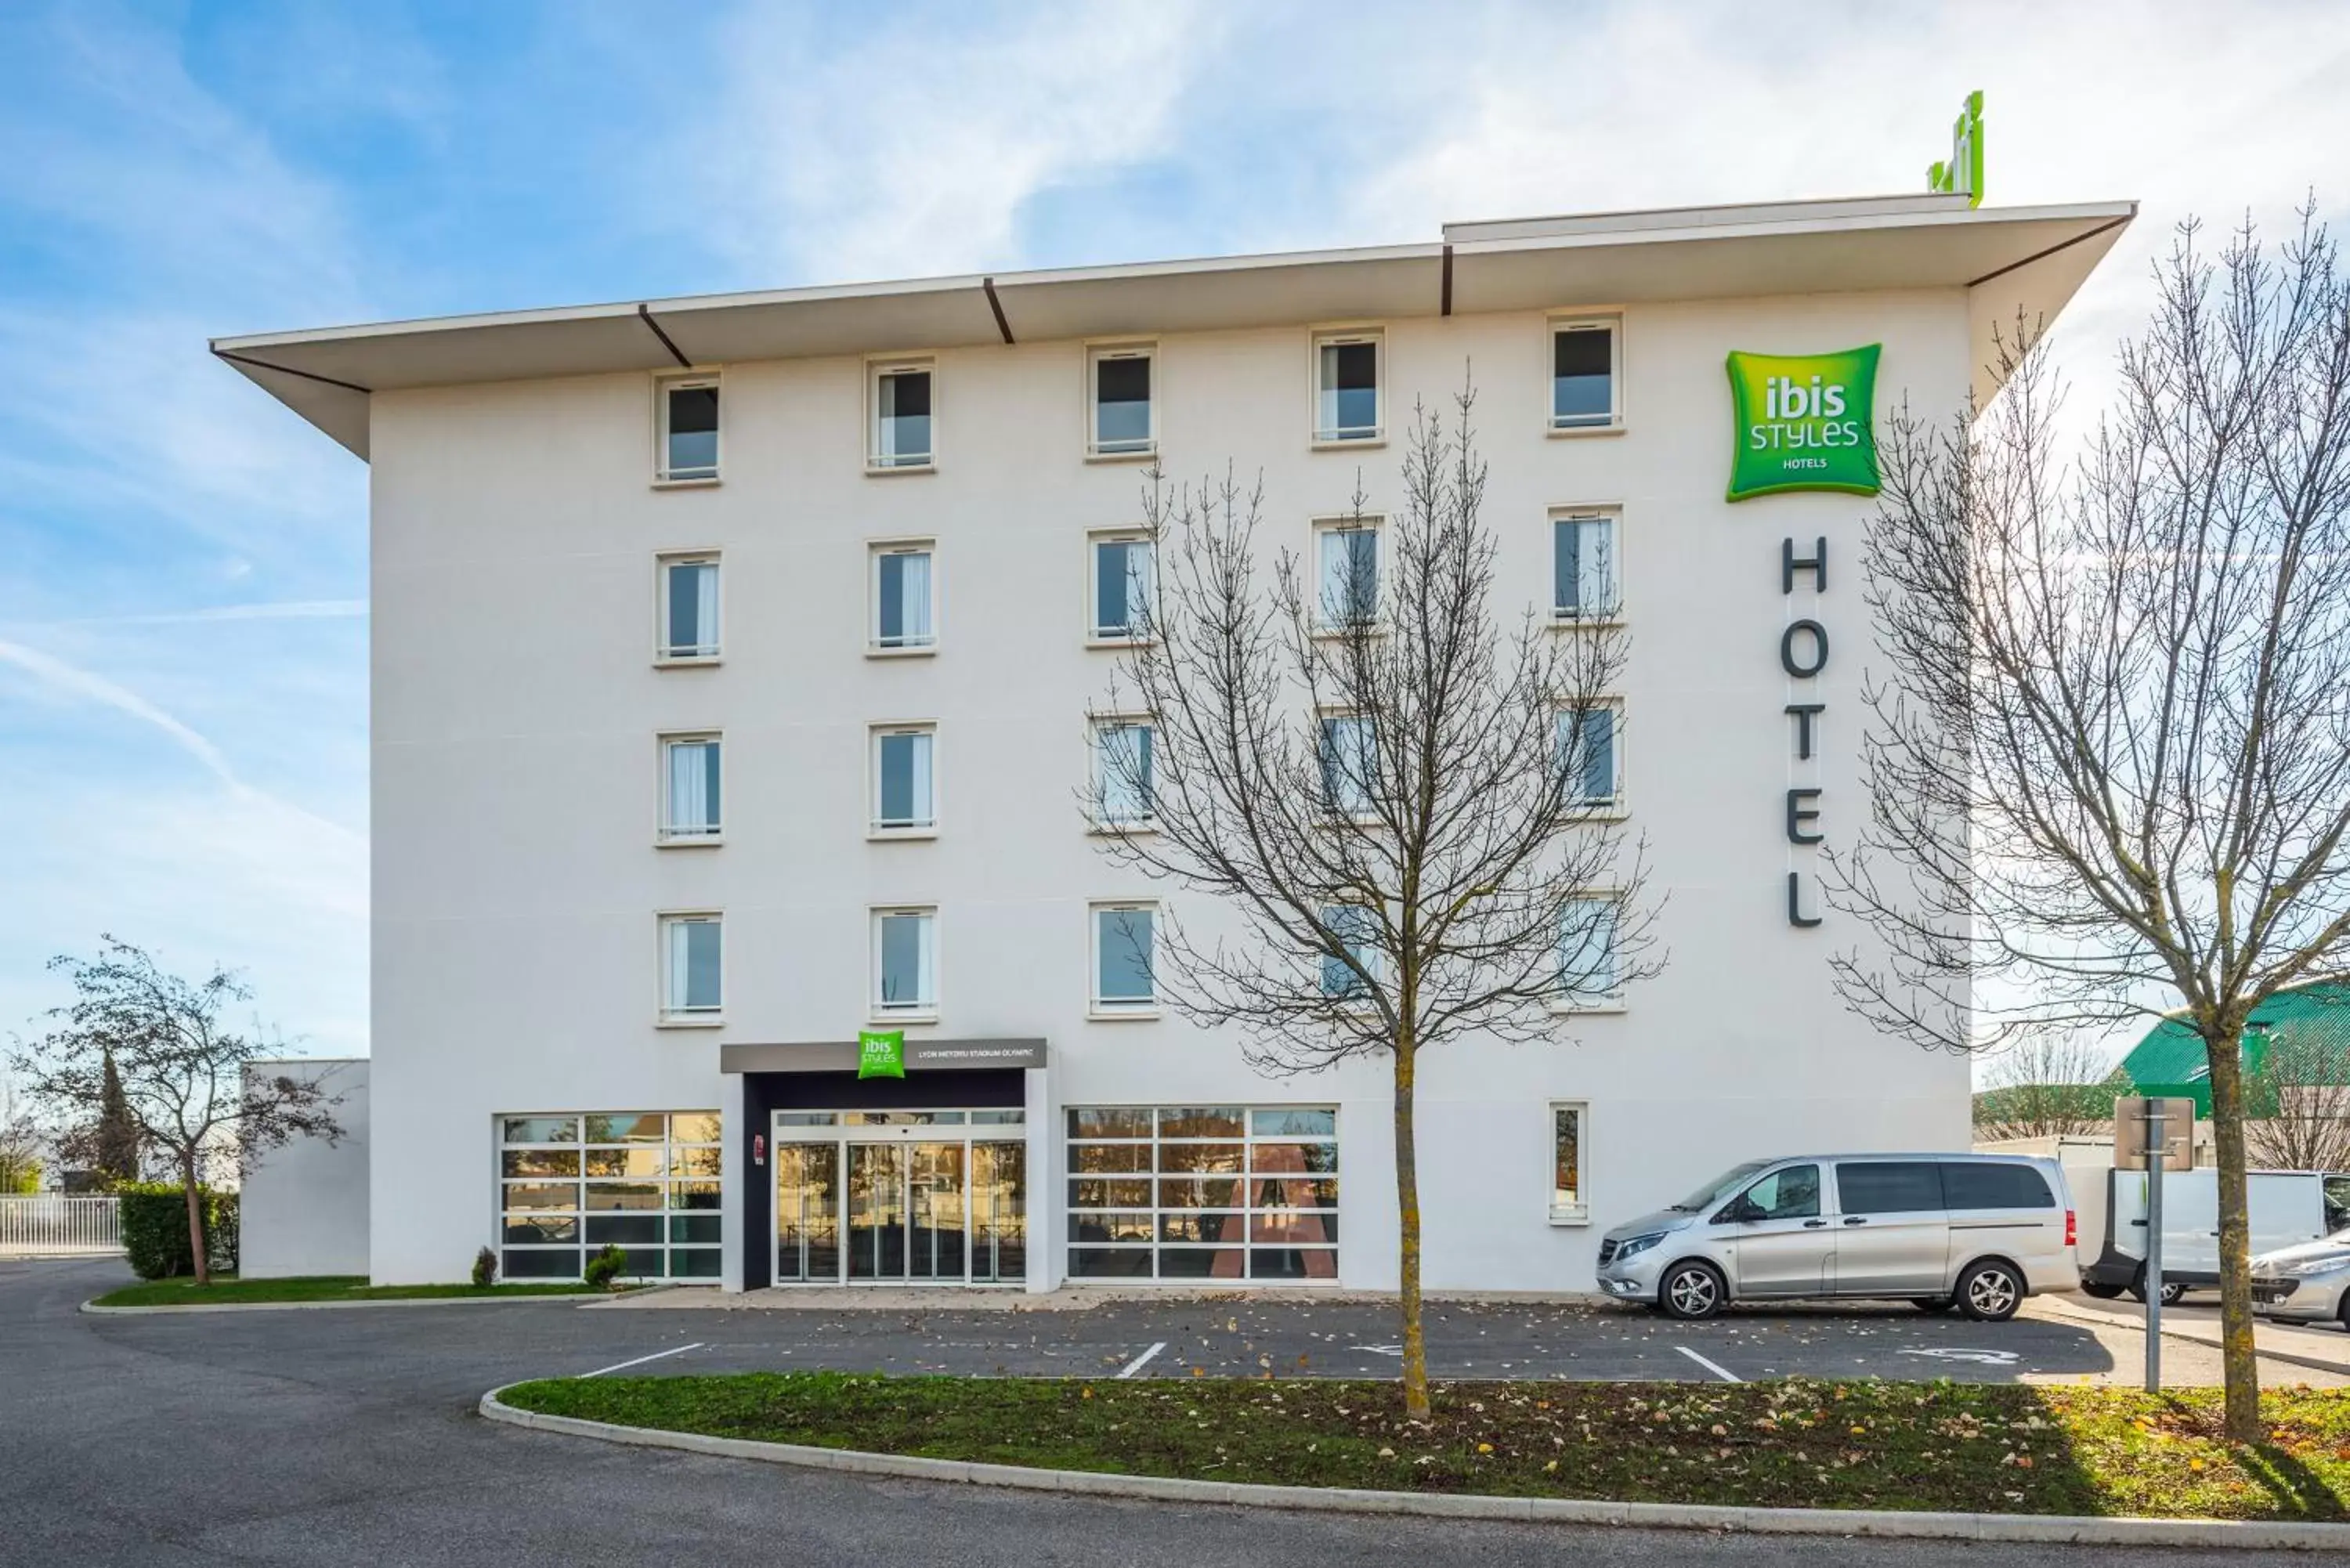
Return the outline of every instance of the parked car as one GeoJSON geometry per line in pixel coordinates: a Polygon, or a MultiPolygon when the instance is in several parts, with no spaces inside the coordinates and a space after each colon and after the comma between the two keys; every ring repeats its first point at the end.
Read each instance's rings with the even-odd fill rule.
{"type": "Polygon", "coordinates": [[[1603,1291],[1618,1299],[1647,1303],[1679,1319],[1707,1319],[1732,1302],[1807,1299],[1903,1299],[1930,1312],[1957,1309],[1980,1321],[2005,1321],[2030,1294],[2074,1289],[2080,1280],[2074,1251],[2075,1220],[2061,1165],[2043,1157],[1948,1154],[1870,1154],[1794,1157],[1742,1163],[1669,1208],[1610,1229],[1600,1241],[1597,1278],[1603,1291]]]}
{"type": "MultiPolygon", "coordinates": [[[[2323,1239],[2344,1226],[2345,1179],[2316,1172],[2256,1171],[2248,1174],[2247,1201],[2251,1255],[2255,1258],[2323,1239]]],[[[2163,1173],[2163,1301],[2176,1303],[2189,1290],[2219,1286],[2217,1170],[2203,1168],[2163,1173]]],[[[2082,1291],[2109,1300],[2126,1292],[2138,1300],[2146,1300],[2145,1265],[2148,1177],[2144,1171],[2116,1170],[2109,1172],[2097,1252],[2083,1270],[2082,1291]]]]}
{"type": "Polygon", "coordinates": [[[2305,1323],[2334,1322],[2350,1331],[2350,1228],[2341,1228],[2327,1237],[2254,1256],[2252,1262],[2254,1304],[2257,1314],[2286,1322],[2305,1323]]]}

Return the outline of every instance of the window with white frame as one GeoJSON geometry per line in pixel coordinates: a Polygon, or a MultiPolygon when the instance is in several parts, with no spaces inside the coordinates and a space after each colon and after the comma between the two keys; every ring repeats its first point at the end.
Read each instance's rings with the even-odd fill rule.
{"type": "Polygon", "coordinates": [[[1607,620],[1618,616],[1622,607],[1618,539],[1619,517],[1614,510],[1577,509],[1554,513],[1554,616],[1560,620],[1607,620]]]}
{"type": "Polygon", "coordinates": [[[1097,825],[1107,828],[1145,826],[1152,820],[1155,726],[1146,719],[1114,718],[1096,721],[1093,734],[1094,766],[1093,802],[1097,825]]]}
{"type": "Polygon", "coordinates": [[[872,732],[873,813],[870,826],[875,833],[919,834],[932,831],[936,826],[936,787],[934,775],[935,728],[929,725],[876,727],[872,732]]]}
{"type": "Polygon", "coordinates": [[[1594,810],[1612,810],[1621,807],[1623,793],[1621,744],[1622,710],[1619,702],[1603,701],[1583,709],[1561,711],[1557,722],[1557,763],[1568,783],[1568,799],[1573,805],[1594,810]]]}
{"type": "Polygon", "coordinates": [[[1095,535],[1091,541],[1089,639],[1097,642],[1128,642],[1149,636],[1155,609],[1155,545],[1148,534],[1129,533],[1095,535]]]}
{"type": "Polygon", "coordinates": [[[1156,906],[1149,903],[1098,904],[1092,908],[1093,946],[1091,1011],[1099,1015],[1127,1015],[1154,1012],[1158,1004],[1154,976],[1156,906]]]}
{"type": "Polygon", "coordinates": [[[722,919],[717,913],[684,913],[663,916],[661,919],[663,1020],[671,1022],[714,1021],[722,1012],[722,919]]]}
{"type": "Polygon", "coordinates": [[[1617,950],[1620,917],[1620,897],[1613,893],[1593,893],[1569,898],[1562,905],[1559,950],[1560,1007],[1570,1009],[1604,1009],[1621,1005],[1621,981],[1617,950]]]}
{"type": "Polygon", "coordinates": [[[872,371],[872,441],[868,462],[873,469],[883,470],[927,467],[934,462],[933,369],[928,362],[874,365],[872,371]]]}
{"type": "Polygon", "coordinates": [[[712,661],[720,656],[720,559],[715,554],[664,556],[658,559],[659,603],[656,657],[663,662],[712,661]]]}
{"type": "Polygon", "coordinates": [[[662,788],[660,837],[663,843],[714,842],[722,833],[722,738],[716,733],[664,736],[661,740],[662,788]]]}
{"type": "Polygon", "coordinates": [[[1088,452],[1097,456],[1147,455],[1156,449],[1153,348],[1146,344],[1097,348],[1089,353],[1089,381],[1091,413],[1088,452]]]}
{"type": "Polygon", "coordinates": [[[1315,441],[1332,442],[1377,440],[1381,433],[1380,385],[1383,345],[1381,334],[1375,332],[1321,333],[1314,338],[1316,386],[1315,441]]]}
{"type": "Polygon", "coordinates": [[[1548,1215],[1553,1223],[1577,1224],[1587,1222],[1589,1210],[1586,1177],[1587,1106],[1579,1102],[1555,1102],[1550,1106],[1553,1181],[1548,1215]]]}
{"type": "Polygon", "coordinates": [[[1322,924],[1337,941],[1344,953],[1325,952],[1320,959],[1320,985],[1324,997],[1344,1002],[1361,1002],[1368,1000],[1372,985],[1382,974],[1381,950],[1377,944],[1378,916],[1376,910],[1357,904],[1325,907],[1321,911],[1322,924]]]}
{"type": "Polygon", "coordinates": [[[1615,317],[1555,321],[1552,327],[1553,369],[1550,421],[1553,430],[1609,429],[1622,422],[1619,396],[1621,323],[1615,317]]]}
{"type": "Polygon", "coordinates": [[[1376,735],[1373,720],[1367,715],[1332,714],[1321,719],[1320,763],[1326,805],[1336,817],[1357,819],[1367,816],[1372,809],[1377,774],[1376,735]]]}
{"type": "Polygon", "coordinates": [[[586,1259],[608,1245],[619,1246],[627,1255],[624,1278],[717,1280],[722,1271],[722,1123],[717,1111],[523,1114],[496,1116],[501,1275],[508,1280],[577,1280],[586,1259]]]}
{"type": "Polygon", "coordinates": [[[1326,630],[1376,623],[1380,605],[1379,521],[1369,517],[1352,517],[1315,524],[1316,585],[1315,613],[1317,625],[1326,630]]]}
{"type": "Polygon", "coordinates": [[[662,379],[657,385],[658,454],[656,479],[668,483],[715,480],[719,472],[720,388],[718,379],[709,375],[662,379]]]}
{"type": "Polygon", "coordinates": [[[929,540],[876,545],[871,551],[872,614],[868,645],[877,651],[899,652],[929,651],[936,647],[934,546],[929,540]]]}
{"type": "Polygon", "coordinates": [[[1244,1282],[1336,1281],[1339,1205],[1337,1114],[1333,1106],[1074,1106],[1066,1109],[1068,1275],[1075,1279],[1244,1282]]]}
{"type": "Polygon", "coordinates": [[[878,1019],[931,1016],[937,1012],[937,968],[936,910],[923,908],[876,910],[873,919],[873,969],[872,1015],[878,1019]]]}

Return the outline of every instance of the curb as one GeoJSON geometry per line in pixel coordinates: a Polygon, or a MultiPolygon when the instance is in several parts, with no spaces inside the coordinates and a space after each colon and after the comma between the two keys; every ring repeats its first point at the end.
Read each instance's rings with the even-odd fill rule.
{"type": "Polygon", "coordinates": [[[561,1294],[515,1294],[501,1296],[411,1298],[275,1302],[209,1303],[166,1305],[99,1305],[94,1300],[81,1303],[78,1312],[90,1315],[185,1315],[290,1311],[445,1307],[560,1303],[577,1306],[602,1305],[604,1298],[561,1294]]]}
{"type": "Polygon", "coordinates": [[[1279,1508],[1311,1511],[1820,1536],[1931,1539],[2015,1542],[2219,1547],[2251,1550],[2350,1551],[2350,1524],[2273,1522],[1690,1505],[1449,1494],[1221,1482],[961,1461],[705,1436],[546,1415],[509,1407],[498,1397],[511,1384],[484,1394],[478,1414],[502,1424],[602,1441],[862,1475],[1139,1500],[1279,1508]]]}

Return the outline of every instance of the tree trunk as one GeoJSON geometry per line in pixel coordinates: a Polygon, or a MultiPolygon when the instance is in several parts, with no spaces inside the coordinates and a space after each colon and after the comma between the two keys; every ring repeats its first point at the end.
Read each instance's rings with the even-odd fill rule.
{"type": "Polygon", "coordinates": [[[1426,1420],[1430,1415],[1421,1305],[1421,1219],[1417,1182],[1414,1111],[1415,1054],[1409,1041],[1399,1040],[1394,1060],[1394,1122],[1400,1247],[1399,1303],[1402,1327],[1402,1376],[1408,1419],[1426,1420]]]}
{"type": "Polygon", "coordinates": [[[197,1286],[208,1286],[210,1282],[207,1245],[195,1165],[192,1158],[182,1158],[182,1168],[191,1243],[193,1275],[197,1286]]]}
{"type": "Polygon", "coordinates": [[[2252,1443],[2262,1436],[2249,1247],[2248,1191],[2241,1030],[2205,1038],[2216,1146],[2226,1437],[2233,1442],[2252,1443]]]}

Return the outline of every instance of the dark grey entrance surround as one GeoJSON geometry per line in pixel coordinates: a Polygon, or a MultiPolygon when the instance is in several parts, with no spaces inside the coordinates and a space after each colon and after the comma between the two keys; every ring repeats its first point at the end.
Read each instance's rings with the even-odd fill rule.
{"type": "MultiPolygon", "coordinates": [[[[924,1070],[984,1067],[1043,1068],[1046,1064],[1046,1041],[1039,1038],[931,1039],[908,1037],[904,1044],[904,1063],[910,1074],[924,1070]]],[[[722,1044],[720,1067],[723,1074],[855,1071],[859,1062],[858,1045],[854,1041],[722,1044]]]]}

